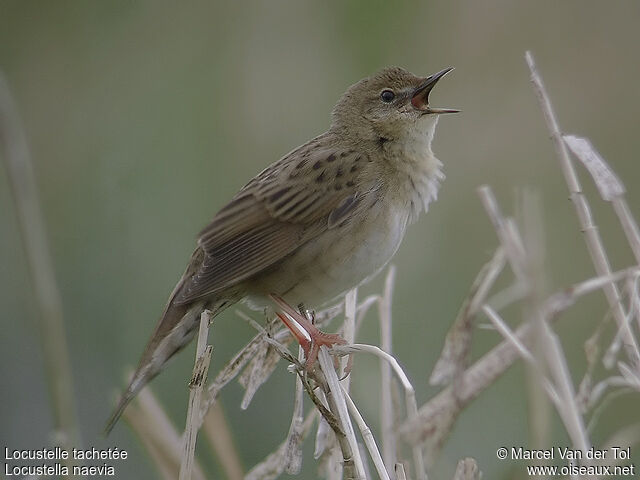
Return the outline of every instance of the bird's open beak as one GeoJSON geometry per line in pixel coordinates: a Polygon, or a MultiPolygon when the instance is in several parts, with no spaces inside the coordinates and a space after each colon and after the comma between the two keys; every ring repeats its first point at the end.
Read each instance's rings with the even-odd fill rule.
{"type": "Polygon", "coordinates": [[[453,109],[435,108],[429,106],[429,94],[439,80],[453,69],[453,67],[451,67],[441,70],[441,71],[426,78],[424,82],[417,87],[414,91],[411,100],[411,104],[417,109],[424,113],[438,114],[449,113],[456,113],[461,110],[453,109]]]}

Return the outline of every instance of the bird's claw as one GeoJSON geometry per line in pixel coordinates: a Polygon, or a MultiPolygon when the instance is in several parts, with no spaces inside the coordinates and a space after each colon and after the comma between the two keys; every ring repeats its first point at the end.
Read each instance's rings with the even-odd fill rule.
{"type": "Polygon", "coordinates": [[[297,311],[279,296],[271,293],[271,297],[282,310],[281,312],[277,312],[278,316],[297,339],[305,354],[305,370],[310,371],[313,367],[317,359],[319,349],[322,345],[329,347],[338,344],[342,345],[347,343],[339,334],[328,334],[323,332],[313,325],[306,316],[297,311]]]}

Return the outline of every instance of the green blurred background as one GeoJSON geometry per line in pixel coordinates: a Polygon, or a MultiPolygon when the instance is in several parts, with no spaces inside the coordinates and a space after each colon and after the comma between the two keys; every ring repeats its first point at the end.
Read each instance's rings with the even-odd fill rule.
{"type": "MultiPolygon", "coordinates": [[[[107,440],[99,436],[127,367],[134,365],[193,248],[196,233],[249,178],[288,151],[326,129],[333,104],[348,85],[382,67],[397,64],[424,76],[451,65],[457,67],[431,95],[434,105],[461,108],[463,113],[440,120],[434,148],[448,174],[437,203],[412,227],[394,261],[399,270],[394,306],[394,348],[416,387],[420,404],[437,391],[426,383],[447,331],[476,273],[498,243],[476,195],[476,186],[489,183],[510,215],[522,188],[539,192],[544,210],[548,292],[594,274],[529,80],[523,52],[533,50],[564,130],[588,136],[625,182],[631,207],[640,217],[639,162],[640,2],[602,1],[314,2],[18,1],[1,0],[0,5],[0,66],[10,83],[28,135],[56,271],[62,295],[83,440],[86,446],[127,448],[130,459],[116,464],[120,478],[156,479],[153,466],[124,421],[107,440]]],[[[0,169],[0,379],[0,443],[14,449],[47,446],[52,425],[31,287],[5,170],[0,169]]],[[[459,457],[476,456],[487,478],[520,478],[522,468],[494,456],[497,446],[528,445],[527,399],[522,366],[516,366],[467,409],[459,420],[434,471],[434,478],[450,478],[459,457]]],[[[291,412],[293,380],[282,365],[246,411],[240,411],[241,387],[231,384],[222,398],[244,465],[249,468],[274,449],[286,435],[291,412]]],[[[582,344],[607,309],[600,295],[593,295],[565,316],[558,330],[568,352],[576,383],[584,372],[582,344]]],[[[152,386],[177,424],[183,426],[187,399],[186,383],[194,357],[190,348],[152,386]]],[[[632,259],[610,207],[598,199],[588,177],[582,176],[615,268],[628,266],[632,259]]],[[[214,324],[214,372],[254,333],[229,310],[214,324]]],[[[358,357],[355,368],[355,398],[375,430],[378,426],[377,361],[358,357]]],[[[640,420],[631,398],[622,396],[609,407],[591,435],[597,445],[622,426],[640,420]]],[[[498,333],[481,330],[474,341],[474,356],[497,342],[498,333]]],[[[377,320],[371,314],[360,340],[376,342],[377,320]]],[[[307,447],[302,478],[316,478],[316,466],[307,447]]],[[[216,459],[200,456],[213,478],[220,476],[216,459]]],[[[554,416],[554,445],[569,445],[554,416]]],[[[379,278],[363,289],[363,293],[381,291],[379,278]]],[[[509,318],[518,322],[522,312],[514,307],[509,318]]]]}

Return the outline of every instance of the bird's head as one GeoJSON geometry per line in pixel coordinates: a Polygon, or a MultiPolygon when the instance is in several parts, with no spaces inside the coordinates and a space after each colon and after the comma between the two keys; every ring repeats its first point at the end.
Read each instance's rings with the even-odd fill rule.
{"type": "Polygon", "coordinates": [[[399,67],[388,67],[352,85],[343,95],[333,110],[333,129],[365,140],[369,139],[396,140],[400,139],[409,132],[413,132],[417,129],[428,134],[435,126],[439,114],[458,112],[460,110],[432,107],[429,103],[429,95],[435,84],[453,68],[447,68],[427,77],[419,77],[399,67]]]}

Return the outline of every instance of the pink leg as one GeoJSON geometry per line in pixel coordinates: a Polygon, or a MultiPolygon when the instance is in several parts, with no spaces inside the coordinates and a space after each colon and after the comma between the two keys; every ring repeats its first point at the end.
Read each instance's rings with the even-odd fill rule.
{"type": "Polygon", "coordinates": [[[339,334],[328,334],[323,332],[317,328],[303,315],[287,303],[279,296],[275,294],[269,295],[283,311],[277,313],[278,316],[289,329],[296,338],[303,349],[305,354],[306,362],[305,369],[311,370],[316,360],[320,346],[324,345],[330,347],[336,344],[346,344],[346,342],[339,334]]]}

